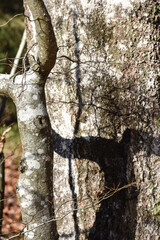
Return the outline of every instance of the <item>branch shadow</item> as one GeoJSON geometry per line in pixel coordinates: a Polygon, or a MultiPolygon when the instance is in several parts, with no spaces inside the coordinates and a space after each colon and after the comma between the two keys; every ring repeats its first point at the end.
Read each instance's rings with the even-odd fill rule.
{"type": "MultiPolygon", "coordinates": [[[[59,134],[52,130],[53,135],[54,147],[54,151],[58,154],[64,158],[70,159],[71,155],[77,159],[87,159],[96,162],[104,173],[105,177],[105,185],[108,187],[113,187],[113,183],[116,185],[120,184],[123,185],[127,184],[126,174],[126,170],[127,156],[129,147],[130,137],[130,130],[126,130],[120,143],[112,139],[107,139],[99,137],[94,137],[90,136],[71,139],[62,138],[59,134]]],[[[127,197],[126,189],[114,195],[111,199],[104,200],[101,205],[100,209],[97,213],[95,222],[88,235],[88,239],[92,240],[95,239],[119,239],[116,237],[118,232],[122,237],[122,232],[125,226],[130,235],[128,223],[126,224],[122,221],[123,217],[126,221],[125,214],[125,204],[127,197]],[[112,236],[108,237],[111,232],[116,236],[112,236]],[[112,219],[115,222],[111,222],[112,219]]],[[[133,189],[133,195],[135,195],[133,211],[132,216],[135,215],[136,218],[136,189],[133,189]]],[[[136,231],[135,230],[132,223],[132,232],[136,231]]]]}
{"type": "MultiPolygon", "coordinates": [[[[133,164],[132,159],[128,159],[128,153],[130,146],[131,133],[135,135],[138,143],[145,139],[141,139],[142,134],[139,132],[134,130],[128,129],[124,132],[122,140],[119,143],[112,139],[104,139],[106,138],[88,136],[84,137],[76,137],[73,139],[67,139],[63,138],[57,133],[52,129],[54,144],[54,151],[61,156],[69,159],[72,154],[72,158],[81,159],[87,159],[91,161],[96,162],[104,173],[105,179],[105,185],[108,187],[113,187],[113,184],[122,186],[126,184],[131,183],[134,177],[133,164]],[[128,164],[128,161],[130,161],[130,183],[127,177],[126,172],[128,164]]],[[[129,191],[126,189],[121,191],[117,193],[109,199],[103,201],[99,210],[96,215],[96,219],[94,224],[89,233],[85,233],[85,234],[89,240],[105,240],[103,239],[112,240],[122,240],[135,239],[136,221],[137,212],[136,211],[136,205],[137,201],[138,191],[136,187],[132,187],[129,191]]],[[[155,141],[159,141],[159,139],[155,139],[147,134],[143,133],[145,136],[146,141],[149,142],[150,149],[148,149],[148,155],[154,152],[157,156],[160,153],[155,151],[152,147],[152,143],[155,141]]],[[[136,152],[140,151],[140,147],[136,146],[136,152]]]]}

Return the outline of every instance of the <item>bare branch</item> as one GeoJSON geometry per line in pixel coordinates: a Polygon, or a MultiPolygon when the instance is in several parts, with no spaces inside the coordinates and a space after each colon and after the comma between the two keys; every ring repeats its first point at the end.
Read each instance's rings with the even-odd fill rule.
{"type": "MultiPolygon", "coordinates": [[[[43,226],[51,222],[60,221],[70,214],[72,214],[74,210],[75,211],[83,211],[85,210],[93,207],[93,205],[96,206],[100,204],[103,201],[111,197],[117,193],[118,192],[122,190],[133,186],[137,184],[134,182],[131,183],[126,185],[125,185],[121,187],[117,186],[116,188],[106,188],[109,190],[101,196],[101,197],[93,199],[93,203],[91,204],[87,204],[83,207],[80,207],[76,209],[75,208],[72,210],[66,212],[61,216],[54,218],[49,219],[46,221],[39,224],[31,229],[27,230],[24,229],[24,231],[14,235],[6,239],[6,240],[10,240],[23,235],[31,231],[33,231],[38,228],[43,226]]],[[[67,202],[71,201],[71,202],[75,200],[73,199],[69,200],[67,200],[59,206],[58,210],[60,210],[67,202]]],[[[80,201],[79,202],[85,201],[89,198],[87,197],[86,197],[80,201]]]]}
{"type": "Polygon", "coordinates": [[[24,14],[22,13],[18,14],[15,15],[11,18],[5,23],[1,25],[0,24],[0,28],[3,27],[4,27],[11,21],[15,18],[19,16],[22,16],[24,14]]]}
{"type": "Polygon", "coordinates": [[[57,51],[57,46],[55,37],[52,24],[51,25],[51,20],[43,1],[41,0],[34,0],[36,1],[29,0],[25,0],[24,3],[26,20],[27,30],[27,39],[28,49],[31,49],[31,46],[35,44],[34,48],[29,53],[29,61],[32,68],[37,70],[37,64],[39,68],[39,72],[46,76],[48,75],[50,71],[53,67],[55,63],[57,51]]]}
{"type": "Polygon", "coordinates": [[[24,30],[24,31],[20,45],[18,51],[14,60],[14,61],[10,74],[13,75],[14,75],[17,69],[17,67],[19,63],[20,58],[22,54],[26,41],[26,30],[24,30]]]}

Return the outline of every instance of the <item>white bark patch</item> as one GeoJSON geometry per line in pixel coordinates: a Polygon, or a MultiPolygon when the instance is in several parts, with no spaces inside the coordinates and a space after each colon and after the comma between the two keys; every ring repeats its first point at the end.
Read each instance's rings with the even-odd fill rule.
{"type": "Polygon", "coordinates": [[[34,155],[29,152],[26,152],[25,154],[25,158],[34,158],[34,155]]]}
{"type": "Polygon", "coordinates": [[[124,50],[124,51],[128,49],[127,48],[124,44],[120,43],[119,44],[119,49],[124,50]]]}
{"type": "Polygon", "coordinates": [[[44,150],[43,149],[39,149],[37,150],[38,154],[43,154],[44,152],[44,150]]]}
{"type": "Polygon", "coordinates": [[[20,187],[22,188],[19,188],[18,192],[20,197],[21,197],[26,194],[24,188],[20,187]]]}
{"type": "Polygon", "coordinates": [[[34,237],[34,233],[35,232],[31,231],[27,233],[28,237],[28,239],[33,239],[34,237]]]}
{"type": "Polygon", "coordinates": [[[38,96],[34,94],[33,97],[32,95],[33,100],[37,100],[38,98],[38,96]]]}
{"type": "Polygon", "coordinates": [[[31,170],[26,170],[26,175],[29,176],[34,172],[31,170]]]}
{"type": "Polygon", "coordinates": [[[26,196],[26,200],[27,199],[31,201],[33,200],[33,196],[31,194],[27,194],[26,196]]]}
{"type": "Polygon", "coordinates": [[[32,206],[32,201],[28,201],[27,199],[27,201],[23,200],[21,203],[21,207],[24,208],[28,208],[31,204],[32,206]]]}
{"type": "Polygon", "coordinates": [[[107,0],[107,5],[114,6],[116,6],[121,5],[123,9],[133,8],[132,4],[131,6],[131,1],[129,0],[107,0]]]}
{"type": "Polygon", "coordinates": [[[24,179],[24,182],[26,186],[30,186],[31,189],[30,183],[31,185],[30,179],[24,179]]]}
{"type": "Polygon", "coordinates": [[[124,17],[128,16],[128,13],[132,11],[134,8],[134,4],[139,3],[139,2],[143,3],[147,0],[139,0],[141,1],[135,0],[107,0],[106,7],[105,6],[106,15],[105,13],[107,22],[111,20],[110,19],[114,20],[114,15],[116,14],[117,8],[118,7],[120,7],[122,9],[121,14],[122,17],[124,17]]]}
{"type": "Polygon", "coordinates": [[[23,75],[17,75],[14,79],[14,84],[20,84],[21,85],[23,81],[22,76],[23,75]]]}
{"type": "Polygon", "coordinates": [[[25,154],[26,162],[27,166],[28,164],[28,170],[31,170],[32,168],[39,169],[40,167],[40,163],[36,160],[35,159],[36,156],[35,156],[29,152],[26,152],[25,154]]]}
{"type": "Polygon", "coordinates": [[[88,10],[87,9],[91,11],[92,10],[95,8],[95,4],[94,0],[89,1],[87,0],[81,0],[81,3],[84,10],[88,10]]]}
{"type": "Polygon", "coordinates": [[[40,163],[36,160],[26,160],[27,163],[30,169],[31,168],[40,169],[40,163]]]}
{"type": "Polygon", "coordinates": [[[29,8],[28,8],[30,16],[30,23],[32,28],[33,40],[35,44],[35,46],[29,51],[32,53],[36,60],[37,60],[38,56],[38,46],[36,38],[37,34],[36,32],[35,19],[33,17],[32,13],[29,8]],[[34,52],[33,50],[34,48],[34,52]]]}
{"type": "Polygon", "coordinates": [[[37,108],[33,109],[29,106],[26,106],[25,109],[19,110],[18,117],[19,115],[19,120],[23,122],[29,121],[30,119],[34,119],[36,116],[41,115],[45,115],[47,114],[45,109],[43,105],[42,104],[38,104],[37,108]]]}

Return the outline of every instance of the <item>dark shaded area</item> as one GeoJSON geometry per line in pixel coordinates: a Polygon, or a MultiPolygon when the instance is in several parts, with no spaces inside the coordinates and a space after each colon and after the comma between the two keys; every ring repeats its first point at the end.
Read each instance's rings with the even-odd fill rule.
{"type": "Polygon", "coordinates": [[[11,13],[16,14],[18,12],[23,12],[23,4],[22,0],[15,0],[17,1],[13,0],[6,0],[4,1],[0,1],[0,10],[4,13],[11,13]]]}
{"type": "MultiPolygon", "coordinates": [[[[122,186],[126,184],[131,183],[134,177],[132,163],[132,159],[128,160],[128,153],[130,145],[130,138],[132,134],[136,137],[137,141],[136,151],[139,151],[141,147],[138,142],[150,142],[151,149],[148,150],[148,155],[155,151],[152,148],[152,142],[160,140],[160,139],[155,139],[147,134],[143,133],[144,139],[141,138],[142,134],[138,131],[127,129],[124,133],[121,141],[117,142],[112,139],[107,139],[99,137],[94,137],[90,136],[71,139],[65,139],[63,138],[53,130],[54,147],[54,151],[64,158],[70,158],[71,154],[78,159],[87,159],[96,162],[104,173],[105,177],[105,185],[108,187],[113,187],[113,184],[122,186]],[[128,161],[130,161],[130,179],[127,179],[126,174],[128,161]],[[64,151],[64,146],[66,147],[64,151]]],[[[90,231],[88,239],[91,240],[122,240],[135,239],[136,215],[136,205],[138,192],[136,187],[132,187],[129,191],[126,189],[119,192],[115,195],[108,199],[103,201],[99,210],[97,213],[96,218],[94,225],[90,231]]]]}
{"type": "Polygon", "coordinates": [[[0,105],[0,126],[5,125],[7,126],[13,123],[16,123],[17,121],[16,110],[15,106],[13,102],[10,98],[2,97],[0,100],[1,100],[0,105]]]}
{"type": "Polygon", "coordinates": [[[6,100],[6,97],[2,97],[2,100],[0,104],[0,117],[3,112],[5,107],[6,100]]]}
{"type": "MultiPolygon", "coordinates": [[[[112,188],[114,183],[116,187],[119,183],[122,186],[128,183],[126,177],[126,172],[127,156],[130,140],[130,130],[128,130],[124,133],[122,141],[119,143],[112,139],[107,139],[99,137],[85,137],[75,138],[71,140],[69,139],[64,139],[53,130],[54,147],[54,151],[60,155],[65,158],[69,158],[72,153],[74,158],[83,159],[87,159],[96,162],[104,173],[105,175],[105,185],[112,188]],[[66,151],[62,150],[64,145],[66,146],[66,151]]],[[[89,237],[90,240],[97,239],[97,240],[104,239],[123,239],[122,235],[126,236],[126,230],[128,233],[129,238],[123,238],[127,240],[133,239],[135,230],[135,224],[126,221],[125,213],[127,201],[127,191],[123,190],[111,198],[103,201],[99,211],[97,214],[95,223],[90,232],[89,237]],[[121,238],[118,237],[121,236],[121,238]]],[[[135,197],[134,202],[135,207],[136,205],[136,195],[135,193],[136,189],[134,189],[133,193],[135,197]]],[[[136,206],[134,209],[135,213],[134,214],[136,218],[136,206]]]]}

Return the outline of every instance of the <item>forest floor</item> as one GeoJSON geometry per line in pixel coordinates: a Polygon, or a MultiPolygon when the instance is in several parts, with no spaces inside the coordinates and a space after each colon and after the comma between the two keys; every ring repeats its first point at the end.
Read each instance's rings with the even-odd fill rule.
{"type": "MultiPolygon", "coordinates": [[[[22,152],[20,140],[18,131],[18,127],[15,123],[8,132],[5,137],[4,143],[4,147],[3,151],[5,156],[5,188],[4,201],[3,218],[1,235],[0,240],[8,239],[10,237],[16,234],[21,232],[23,229],[23,225],[21,219],[21,211],[19,203],[16,196],[16,186],[19,176],[19,172],[18,167],[22,152]]],[[[4,128],[0,128],[0,136],[2,136],[6,127],[4,128]]],[[[17,239],[24,239],[21,237],[17,238],[13,238],[16,240],[17,239]]]]}
{"type": "Polygon", "coordinates": [[[14,235],[17,233],[21,232],[23,229],[23,225],[21,221],[21,211],[19,203],[16,196],[16,185],[19,177],[18,164],[14,156],[15,155],[8,157],[5,160],[5,190],[4,205],[3,216],[2,229],[2,233],[5,238],[5,236],[9,237],[14,235]]]}

